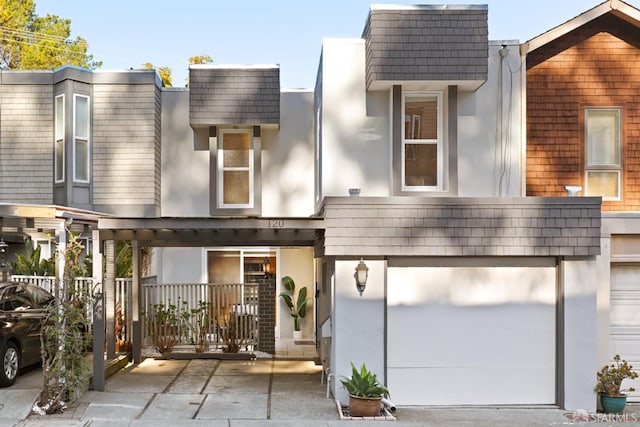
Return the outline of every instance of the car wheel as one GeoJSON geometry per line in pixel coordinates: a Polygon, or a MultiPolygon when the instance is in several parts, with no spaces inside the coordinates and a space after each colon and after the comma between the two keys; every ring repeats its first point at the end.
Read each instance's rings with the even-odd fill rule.
{"type": "Polygon", "coordinates": [[[0,359],[3,363],[0,373],[0,386],[9,386],[15,383],[20,366],[20,355],[15,344],[9,341],[0,353],[0,359]]]}

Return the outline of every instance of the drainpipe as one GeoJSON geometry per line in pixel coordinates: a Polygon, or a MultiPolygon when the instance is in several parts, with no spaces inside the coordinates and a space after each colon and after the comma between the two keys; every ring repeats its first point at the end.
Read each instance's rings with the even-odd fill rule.
{"type": "Polygon", "coordinates": [[[388,399],[383,397],[381,400],[381,403],[387,408],[391,411],[393,412],[396,410],[396,406],[393,402],[388,399]]]}

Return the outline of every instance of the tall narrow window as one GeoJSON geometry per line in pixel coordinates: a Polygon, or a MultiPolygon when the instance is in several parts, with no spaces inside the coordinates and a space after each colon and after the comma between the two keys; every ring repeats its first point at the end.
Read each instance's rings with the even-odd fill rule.
{"type": "Polygon", "coordinates": [[[90,114],[89,97],[75,94],[74,97],[74,138],[73,143],[74,181],[77,182],[89,183],[89,159],[90,155],[89,151],[90,138],[89,140],[90,130],[90,114]]]}
{"type": "Polygon", "coordinates": [[[440,190],[444,188],[443,182],[444,178],[442,107],[442,93],[410,93],[404,95],[403,110],[404,124],[402,142],[402,191],[419,191],[440,190]]]}
{"type": "Polygon", "coordinates": [[[253,207],[254,202],[253,185],[254,166],[253,145],[251,132],[247,130],[223,130],[220,134],[220,142],[218,148],[218,206],[226,208],[242,208],[253,207]]]}
{"type": "Polygon", "coordinates": [[[585,112],[586,168],[586,194],[590,196],[602,196],[604,200],[620,200],[621,196],[621,110],[617,108],[587,108],[585,112]]]}
{"type": "Polygon", "coordinates": [[[55,131],[54,152],[55,160],[54,158],[55,182],[58,183],[64,182],[65,178],[65,163],[64,159],[65,157],[64,153],[65,149],[65,113],[64,115],[65,106],[64,95],[60,95],[55,97],[55,131]]]}

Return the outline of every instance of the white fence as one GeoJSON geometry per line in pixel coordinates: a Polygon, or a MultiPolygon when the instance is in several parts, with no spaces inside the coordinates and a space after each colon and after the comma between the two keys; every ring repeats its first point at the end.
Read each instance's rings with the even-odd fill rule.
{"type": "MultiPolygon", "coordinates": [[[[144,316],[146,322],[153,318],[154,313],[171,311],[173,317],[185,319],[174,324],[175,333],[179,344],[188,344],[197,343],[198,337],[206,339],[205,347],[227,349],[229,345],[235,345],[246,350],[253,349],[258,345],[258,284],[192,284],[143,284],[143,307],[148,314],[144,316]]],[[[145,329],[148,344],[152,338],[148,323],[145,329]]]]}
{"type": "MultiPolygon", "coordinates": [[[[182,320],[174,327],[179,344],[193,344],[197,339],[197,334],[205,338],[207,347],[224,349],[232,342],[247,350],[256,348],[258,344],[258,284],[142,284],[142,310],[145,314],[142,318],[145,322],[143,327],[146,344],[152,344],[149,332],[149,320],[152,314],[160,309],[167,311],[173,305],[175,312],[182,320]],[[204,329],[203,334],[197,333],[197,328],[204,329]]],[[[132,335],[132,317],[131,313],[132,295],[132,279],[116,278],[115,301],[117,338],[130,342],[132,335]]],[[[12,275],[12,281],[35,284],[52,293],[54,292],[55,276],[28,276],[12,275]]],[[[76,289],[82,289],[90,295],[94,294],[92,278],[75,278],[76,289]]],[[[89,304],[87,312],[88,318],[93,319],[93,304],[89,304]]]]}

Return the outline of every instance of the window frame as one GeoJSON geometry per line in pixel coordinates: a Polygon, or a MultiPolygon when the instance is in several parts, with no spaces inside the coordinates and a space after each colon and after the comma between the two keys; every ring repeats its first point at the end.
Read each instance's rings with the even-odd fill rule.
{"type": "Polygon", "coordinates": [[[216,167],[217,173],[217,207],[220,209],[251,209],[255,207],[255,189],[254,185],[255,169],[254,150],[255,150],[253,130],[249,128],[242,128],[240,129],[220,129],[219,134],[219,139],[217,149],[217,163],[216,167]],[[246,167],[224,167],[224,136],[227,134],[244,134],[248,134],[249,140],[249,165],[246,167]],[[224,204],[224,171],[249,171],[248,180],[249,202],[246,204],[224,204]]]}
{"type": "Polygon", "coordinates": [[[65,94],[61,94],[54,97],[54,182],[57,184],[65,182],[65,150],[66,140],[65,135],[66,131],[65,94]],[[61,107],[57,102],[61,99],[61,107]]]}
{"type": "Polygon", "coordinates": [[[444,91],[420,91],[402,90],[401,103],[401,116],[402,120],[401,127],[400,158],[401,192],[440,192],[445,191],[445,162],[444,156],[445,152],[444,117],[444,91]],[[420,97],[435,97],[437,102],[437,139],[407,139],[405,134],[406,106],[407,98],[417,98],[420,97]],[[406,151],[405,149],[407,145],[423,145],[436,145],[436,160],[437,174],[436,179],[437,185],[433,186],[411,186],[406,184],[406,151]]]}
{"type": "Polygon", "coordinates": [[[592,106],[584,108],[584,164],[585,196],[602,196],[602,201],[618,201],[622,200],[622,185],[623,173],[622,161],[623,157],[622,152],[623,141],[622,140],[623,134],[622,130],[623,124],[623,112],[622,107],[611,107],[592,106]],[[589,113],[595,111],[613,111],[617,112],[617,163],[611,164],[590,164],[589,161],[589,118],[589,113]],[[612,172],[617,173],[617,195],[612,197],[598,194],[592,194],[589,189],[589,173],[612,172]]]}
{"type": "Polygon", "coordinates": [[[91,101],[90,96],[74,93],[73,96],[73,170],[73,182],[88,184],[91,180],[90,160],[91,156],[91,101]],[[87,121],[86,138],[77,136],[77,113],[78,98],[83,98],[87,100],[87,121]],[[79,140],[86,143],[86,152],[85,167],[87,176],[85,180],[78,177],[77,162],[77,149],[79,140]]]}

